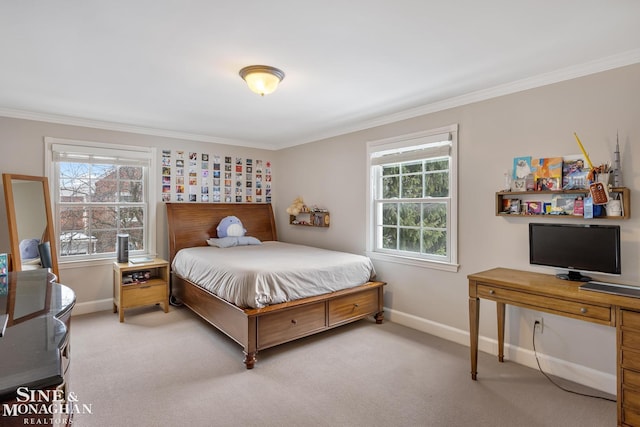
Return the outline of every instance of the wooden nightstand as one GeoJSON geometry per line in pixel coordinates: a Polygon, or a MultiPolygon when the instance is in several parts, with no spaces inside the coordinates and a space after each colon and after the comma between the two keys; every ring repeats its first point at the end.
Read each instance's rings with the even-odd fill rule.
{"type": "Polygon", "coordinates": [[[114,286],[113,313],[119,312],[119,321],[124,323],[124,309],[153,304],[162,304],[166,314],[168,312],[169,304],[169,263],[165,260],[157,258],[151,261],[143,263],[122,263],[114,262],[113,266],[114,286]]]}

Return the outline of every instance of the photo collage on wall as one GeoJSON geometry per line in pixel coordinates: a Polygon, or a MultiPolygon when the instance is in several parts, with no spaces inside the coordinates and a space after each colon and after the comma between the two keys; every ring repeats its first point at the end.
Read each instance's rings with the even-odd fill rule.
{"type": "Polygon", "coordinates": [[[187,202],[264,203],[271,203],[271,162],[262,160],[238,157],[211,155],[207,153],[187,152],[180,150],[170,150],[164,149],[162,153],[162,202],[187,202]]]}

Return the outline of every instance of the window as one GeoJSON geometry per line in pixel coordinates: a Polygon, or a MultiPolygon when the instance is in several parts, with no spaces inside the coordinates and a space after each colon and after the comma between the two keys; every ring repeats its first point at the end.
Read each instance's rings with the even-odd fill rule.
{"type": "Polygon", "coordinates": [[[367,244],[370,256],[379,258],[407,262],[453,271],[457,271],[457,125],[449,127],[368,143],[368,157],[370,176],[370,190],[368,224],[369,236],[367,244]]]}
{"type": "Polygon", "coordinates": [[[117,234],[129,234],[129,252],[135,255],[155,252],[155,241],[150,234],[150,227],[153,223],[150,196],[150,171],[154,157],[154,150],[146,147],[135,147],[45,138],[46,154],[50,157],[48,174],[51,185],[55,226],[58,234],[58,253],[61,261],[87,259],[110,258],[115,255],[117,234]]]}

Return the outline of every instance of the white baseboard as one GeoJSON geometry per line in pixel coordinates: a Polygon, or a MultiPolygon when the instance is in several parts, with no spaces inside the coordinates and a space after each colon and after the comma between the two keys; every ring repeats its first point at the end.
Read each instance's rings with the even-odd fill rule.
{"type": "Polygon", "coordinates": [[[98,300],[80,303],[77,303],[74,307],[72,311],[72,316],[87,314],[100,311],[111,310],[113,309],[113,298],[107,298],[109,299],[98,300]]]}
{"type": "MultiPolygon", "coordinates": [[[[611,374],[595,370],[591,368],[564,360],[538,353],[538,358],[543,369],[546,373],[572,381],[615,396],[617,388],[616,376],[611,374]]],[[[385,307],[385,319],[435,336],[467,346],[470,345],[469,332],[385,307]]],[[[534,352],[514,345],[505,344],[505,359],[518,363],[531,368],[538,369],[534,352]]],[[[497,356],[498,345],[497,341],[480,335],[478,347],[481,351],[497,356]]]]}

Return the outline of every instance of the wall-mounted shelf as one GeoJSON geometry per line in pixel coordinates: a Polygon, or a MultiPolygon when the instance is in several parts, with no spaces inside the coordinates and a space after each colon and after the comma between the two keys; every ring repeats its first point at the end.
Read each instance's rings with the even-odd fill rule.
{"type": "Polygon", "coordinates": [[[293,225],[303,226],[318,227],[329,227],[330,223],[330,216],[329,212],[325,211],[307,211],[305,212],[301,212],[297,215],[290,215],[290,224],[293,225]]]}
{"type": "MultiPolygon", "coordinates": [[[[575,195],[575,197],[589,195],[589,189],[580,189],[577,190],[539,191],[504,191],[496,192],[495,212],[496,216],[513,217],[532,217],[530,216],[564,219],[583,219],[582,215],[564,215],[542,214],[516,213],[511,213],[505,212],[505,199],[515,199],[535,201],[546,202],[550,202],[554,195],[575,195]]],[[[603,216],[592,218],[597,220],[602,219],[609,219],[618,220],[630,218],[630,190],[625,187],[614,187],[609,190],[610,198],[622,200],[622,216],[603,216]]]]}

